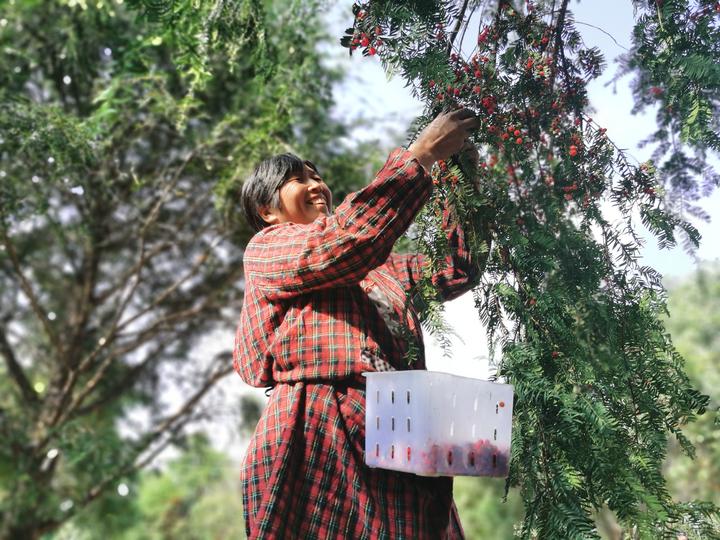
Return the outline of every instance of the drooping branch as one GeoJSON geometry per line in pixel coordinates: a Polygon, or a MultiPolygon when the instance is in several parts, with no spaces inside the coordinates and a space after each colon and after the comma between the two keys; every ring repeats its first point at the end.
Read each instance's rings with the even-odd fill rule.
{"type": "Polygon", "coordinates": [[[142,442],[135,449],[135,458],[123,467],[119,467],[116,472],[95,485],[88,492],[87,496],[77,506],[84,507],[98,497],[112,484],[122,478],[129,475],[146,466],[166,447],[172,442],[172,435],[176,434],[191,418],[191,413],[199,402],[218,381],[233,372],[231,361],[225,354],[215,356],[215,361],[226,359],[226,367],[218,369],[206,377],[201,387],[171,415],[162,420],[157,426],[144,437],[142,442]],[[166,435],[166,439],[148,454],[142,457],[143,452],[150,448],[162,435],[166,435]]]}
{"type": "Polygon", "coordinates": [[[146,353],[144,359],[130,368],[120,381],[103,391],[103,394],[90,403],[77,409],[74,413],[75,417],[89,414],[111,403],[125,394],[137,381],[142,375],[153,363],[158,361],[159,356],[167,346],[176,339],[176,335],[169,335],[163,339],[157,340],[154,347],[146,353]]]}
{"type": "Polygon", "coordinates": [[[120,332],[134,322],[153,310],[162,303],[175,292],[185,283],[194,276],[197,275],[198,271],[207,260],[213,250],[220,242],[223,238],[219,237],[210,242],[202,254],[198,256],[193,265],[181,276],[174,282],[161,292],[141,310],[119,323],[115,328],[115,332],[120,332]]]}
{"type": "Polygon", "coordinates": [[[75,308],[74,313],[69,322],[70,326],[74,331],[72,337],[69,341],[63,364],[70,367],[73,358],[78,355],[78,351],[81,345],[86,325],[94,304],[94,292],[97,281],[99,261],[98,252],[92,242],[86,249],[85,256],[82,263],[80,276],[82,284],[82,290],[78,304],[75,308]]]}
{"type": "Polygon", "coordinates": [[[556,24],[555,29],[555,36],[552,55],[552,65],[550,81],[550,87],[553,88],[555,82],[558,66],[558,59],[560,55],[564,54],[564,47],[562,37],[562,33],[564,29],[565,21],[569,0],[562,0],[562,2],[556,24]]]}
{"type": "Polygon", "coordinates": [[[0,322],[0,352],[3,356],[9,373],[12,379],[18,387],[25,402],[31,404],[38,402],[38,396],[29,381],[22,367],[19,363],[7,338],[5,325],[0,322]]]}
{"type": "MultiPolygon", "coordinates": [[[[92,376],[84,385],[80,391],[69,399],[68,403],[57,414],[51,426],[62,423],[74,413],[84,402],[100,383],[114,361],[138,348],[154,338],[164,329],[188,320],[192,320],[200,314],[215,305],[215,298],[211,296],[205,296],[205,301],[193,307],[166,315],[149,324],[136,338],[128,343],[113,350],[97,367],[92,376]]],[[[238,268],[236,272],[238,273],[242,270],[238,268]]],[[[230,276],[235,275],[233,272],[230,276]]]]}
{"type": "MultiPolygon", "coordinates": [[[[458,14],[456,19],[456,23],[450,35],[448,44],[447,49],[447,54],[450,54],[454,45],[455,40],[459,32],[460,28],[463,23],[468,5],[469,0],[464,0],[463,4],[458,14]]],[[[462,43],[459,45],[462,46],[462,43]]]]}
{"type": "MultiPolygon", "coordinates": [[[[182,164],[176,171],[172,179],[168,182],[145,219],[141,228],[138,244],[138,252],[136,270],[131,284],[115,313],[109,328],[90,353],[77,363],[75,368],[71,369],[59,396],[54,414],[46,423],[46,427],[52,427],[58,424],[62,418],[66,418],[70,411],[65,407],[81,374],[86,371],[99,354],[112,342],[123,315],[141,281],[140,274],[146,263],[146,250],[147,236],[152,226],[159,218],[161,209],[169,199],[183,172],[196,153],[192,151],[184,160],[182,164]]],[[[79,404],[76,399],[72,401],[75,405],[79,404]]]]}
{"type": "Polygon", "coordinates": [[[40,323],[48,339],[56,354],[62,353],[62,345],[57,334],[51,325],[47,317],[46,312],[32,286],[22,269],[14,244],[10,238],[5,223],[0,224],[0,237],[11,262],[14,273],[19,282],[21,289],[29,301],[33,312],[40,323]]]}

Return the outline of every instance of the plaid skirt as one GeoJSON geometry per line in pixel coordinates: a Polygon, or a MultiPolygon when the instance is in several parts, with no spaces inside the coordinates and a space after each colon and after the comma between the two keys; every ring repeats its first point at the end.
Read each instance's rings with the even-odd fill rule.
{"type": "Polygon", "coordinates": [[[243,508],[248,538],[309,539],[406,539],[411,540],[460,539],[464,537],[452,496],[452,477],[427,478],[411,474],[367,467],[364,462],[365,393],[363,381],[346,385],[300,381],[293,384],[279,384],[273,391],[268,405],[259,422],[244,461],[242,470],[243,508]]]}

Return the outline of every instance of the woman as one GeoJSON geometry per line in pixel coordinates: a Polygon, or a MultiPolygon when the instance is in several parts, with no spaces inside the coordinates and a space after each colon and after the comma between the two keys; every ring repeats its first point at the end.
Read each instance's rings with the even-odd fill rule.
{"type": "MultiPolygon", "coordinates": [[[[258,232],[250,241],[244,254],[245,298],[236,337],[234,364],[244,381],[254,386],[275,386],[266,409],[262,415],[243,464],[243,500],[248,538],[303,538],[402,539],[463,538],[452,498],[452,479],[423,477],[364,466],[364,371],[410,368],[403,359],[410,338],[422,349],[422,334],[416,312],[407,309],[406,296],[422,276],[423,256],[391,254],[392,247],[431,195],[433,182],[428,173],[434,162],[459,152],[471,130],[478,128],[478,121],[468,109],[439,115],[407,150],[396,149],[371,184],[350,196],[332,213],[332,196],[313,164],[290,155],[277,156],[261,163],[243,186],[242,203],[249,221],[258,232]]],[[[452,298],[473,287],[479,265],[470,259],[461,229],[450,224],[450,212],[446,212],[446,229],[453,254],[446,268],[432,278],[444,299],[452,298]]],[[[426,369],[422,354],[411,369],[426,369]]]]}

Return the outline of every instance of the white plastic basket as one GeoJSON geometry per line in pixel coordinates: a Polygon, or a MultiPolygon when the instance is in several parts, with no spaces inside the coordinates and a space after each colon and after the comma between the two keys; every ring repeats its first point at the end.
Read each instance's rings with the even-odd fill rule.
{"type": "Polygon", "coordinates": [[[504,477],[508,475],[512,421],[513,389],[512,385],[496,383],[439,372],[413,370],[409,371],[367,372],[362,374],[367,378],[366,397],[366,428],[365,461],[368,466],[415,473],[424,476],[485,476],[504,477]]]}

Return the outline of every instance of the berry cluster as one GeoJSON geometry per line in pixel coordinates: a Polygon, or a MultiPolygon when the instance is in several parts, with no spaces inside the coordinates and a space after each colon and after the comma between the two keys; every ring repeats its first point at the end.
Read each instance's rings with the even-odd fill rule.
{"type": "Polygon", "coordinates": [[[363,48],[366,55],[374,56],[383,45],[383,30],[380,25],[372,23],[368,15],[368,11],[364,8],[356,4],[353,8],[355,15],[355,19],[353,28],[348,30],[349,35],[344,38],[342,44],[348,46],[351,53],[359,47],[363,48]]]}
{"type": "Polygon", "coordinates": [[[435,441],[429,441],[425,447],[421,449],[392,444],[384,451],[380,451],[370,460],[380,467],[395,470],[408,470],[423,475],[507,477],[509,469],[509,451],[501,449],[487,440],[478,440],[463,444],[443,443],[435,441]]]}

